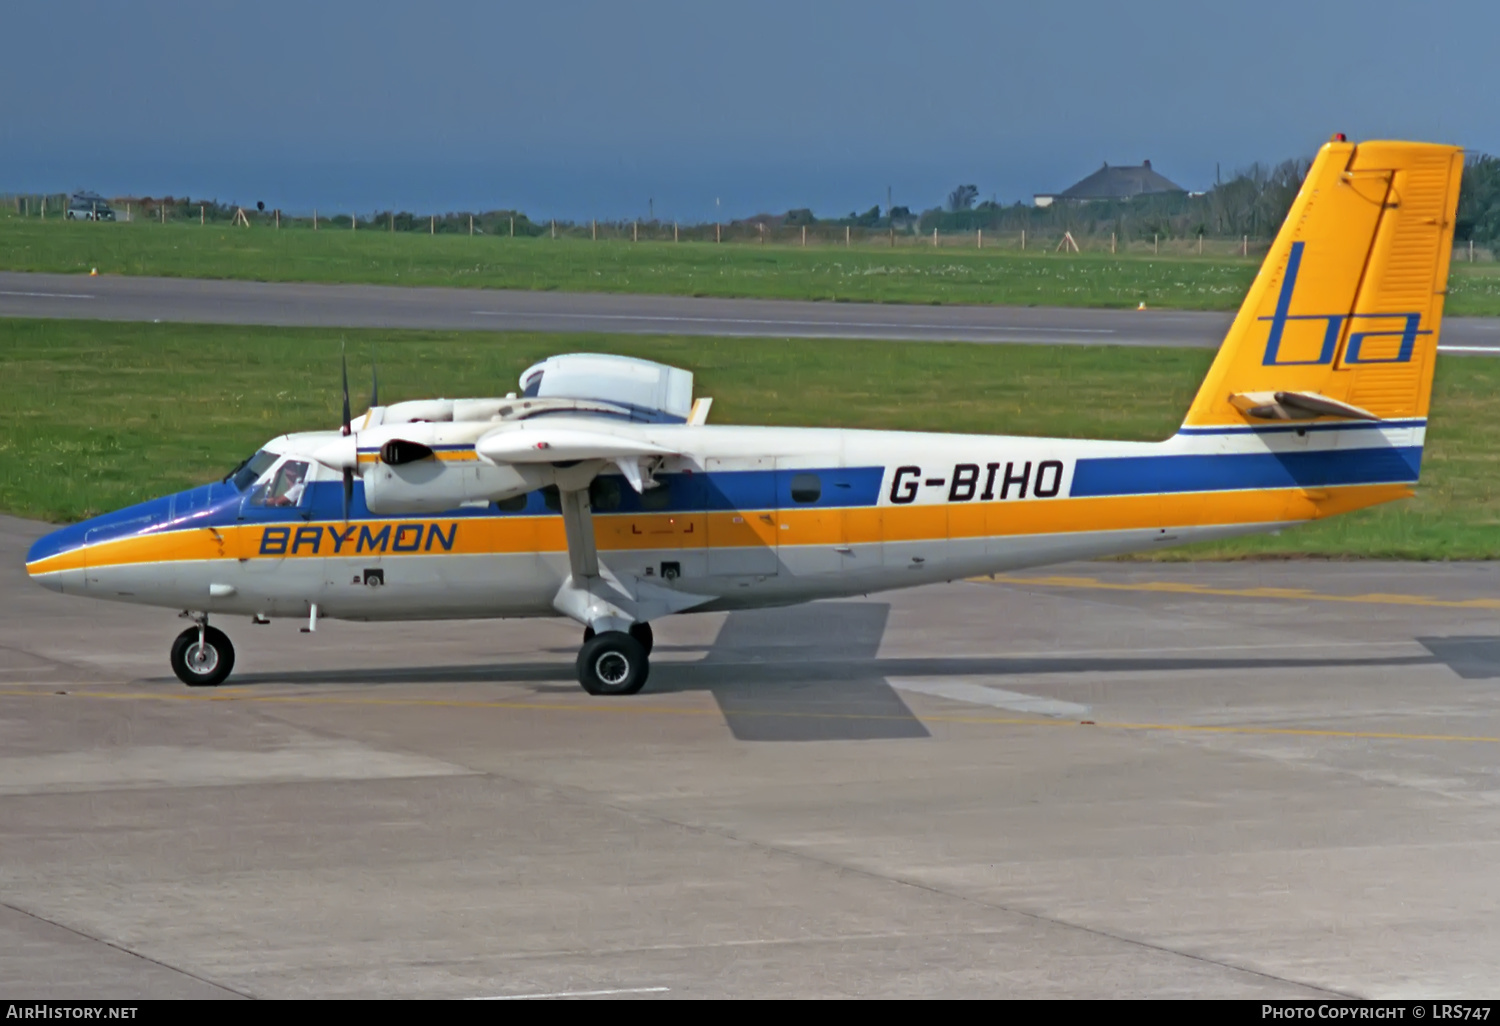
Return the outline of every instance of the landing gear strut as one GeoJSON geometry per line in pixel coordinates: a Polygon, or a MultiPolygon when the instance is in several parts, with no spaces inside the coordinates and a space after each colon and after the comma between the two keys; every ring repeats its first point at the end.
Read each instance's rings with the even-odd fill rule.
{"type": "Polygon", "coordinates": [[[222,631],[207,625],[207,617],[202,617],[195,626],[184,631],[174,640],[170,655],[171,666],[180,680],[189,686],[217,686],[229,676],[234,666],[235,654],[229,638],[222,631]]]}
{"type": "Polygon", "coordinates": [[[649,676],[649,645],[652,637],[648,624],[634,624],[628,633],[620,631],[595,632],[590,628],[585,630],[585,641],[576,660],[579,681],[587,692],[594,695],[631,695],[640,691],[649,676]],[[643,628],[645,644],[639,638],[636,628],[643,628]]]}

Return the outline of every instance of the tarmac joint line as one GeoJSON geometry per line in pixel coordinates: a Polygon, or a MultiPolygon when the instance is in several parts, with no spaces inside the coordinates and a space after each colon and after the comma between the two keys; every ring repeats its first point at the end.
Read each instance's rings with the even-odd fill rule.
{"type": "MultiPolygon", "coordinates": [[[[524,701],[354,697],[330,697],[311,695],[254,695],[241,692],[216,694],[104,691],[70,691],[68,697],[114,700],[140,700],[247,703],[481,709],[543,712],[722,717],[719,708],[693,708],[649,705],[644,702],[618,705],[541,703],[524,701]]],[[[1378,740],[1500,744],[1500,737],[1492,736],[1344,730],[1309,728],[1072,720],[944,714],[919,715],[922,722],[964,725],[1033,727],[1083,727],[1100,730],[1323,738],[1349,740],[1378,740]]],[[[795,718],[882,720],[902,718],[881,714],[806,711],[746,708],[736,710],[735,715],[795,718]]],[[[56,697],[48,692],[0,688],[0,697],[56,697]]]]}
{"type": "Polygon", "coordinates": [[[124,945],[46,917],[5,901],[0,901],[0,906],[33,920],[43,923],[79,937],[101,944],[133,957],[242,998],[253,999],[253,995],[142,953],[124,945]]]}

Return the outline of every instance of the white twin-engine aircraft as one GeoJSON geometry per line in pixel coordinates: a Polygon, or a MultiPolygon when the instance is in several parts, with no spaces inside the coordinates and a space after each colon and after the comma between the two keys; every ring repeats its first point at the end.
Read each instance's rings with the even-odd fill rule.
{"type": "Polygon", "coordinates": [[[66,527],[35,543],[27,570],[42,585],[66,593],[180,609],[195,621],[172,645],[171,666],[187,685],[218,685],[232,672],[234,649],[209,616],[281,617],[380,620],[568,616],[584,628],[576,674],[590,694],[630,695],[646,684],[653,623],[670,614],[791,604],[1280,528],[1406,496],[1418,478],[1463,155],[1455,147],[1395,142],[1346,143],[1340,136],[1322,148],[1179,432],[1159,443],[823,429],[708,426],[709,399],[693,399],[691,373],[647,361],[591,354],[556,356],[525,370],[519,396],[402,402],[349,417],[343,429],[278,436],[223,480],[66,527]]]}

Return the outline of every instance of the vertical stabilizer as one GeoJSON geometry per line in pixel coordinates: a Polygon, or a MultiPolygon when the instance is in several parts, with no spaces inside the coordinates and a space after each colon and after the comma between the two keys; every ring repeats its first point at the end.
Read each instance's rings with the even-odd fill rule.
{"type": "Polygon", "coordinates": [[[1426,418],[1448,274],[1463,155],[1458,147],[1408,142],[1369,142],[1355,145],[1338,138],[1321,148],[1187,416],[1184,427],[1260,425],[1283,420],[1410,420],[1426,418]]]}

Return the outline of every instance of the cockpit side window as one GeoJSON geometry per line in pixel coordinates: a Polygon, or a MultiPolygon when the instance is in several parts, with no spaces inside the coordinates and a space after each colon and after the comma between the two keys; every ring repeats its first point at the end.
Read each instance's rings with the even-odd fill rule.
{"type": "Polygon", "coordinates": [[[273,466],[278,458],[277,454],[264,450],[260,450],[241,463],[225,480],[233,485],[238,491],[243,492],[273,466]]]}
{"type": "Polygon", "coordinates": [[[269,482],[257,488],[250,501],[252,505],[280,507],[296,506],[301,503],[308,475],[309,465],[306,461],[294,460],[287,460],[277,470],[269,482]]]}

